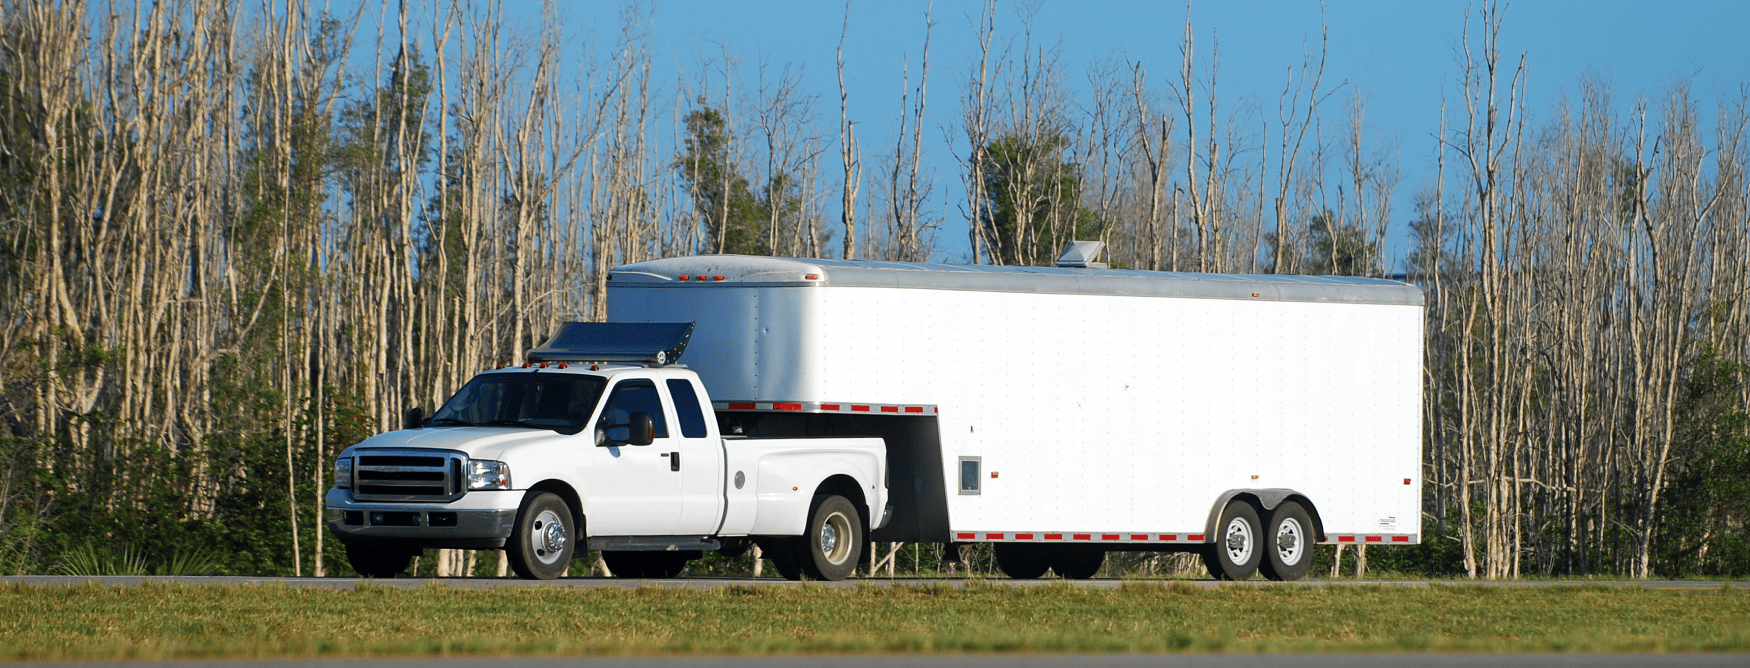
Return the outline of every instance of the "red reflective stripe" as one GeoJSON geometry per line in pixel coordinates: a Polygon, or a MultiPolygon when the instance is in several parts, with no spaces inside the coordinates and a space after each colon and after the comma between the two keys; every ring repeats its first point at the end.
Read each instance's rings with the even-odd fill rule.
{"type": "Polygon", "coordinates": [[[959,539],[976,539],[976,533],[957,533],[956,536],[959,539]]]}
{"type": "Polygon", "coordinates": [[[1130,539],[1134,541],[1144,541],[1149,540],[1149,536],[1146,534],[1132,534],[1130,539]]]}
{"type": "Polygon", "coordinates": [[[1161,536],[1161,540],[1173,541],[1179,540],[1177,534],[1165,534],[1161,536]]]}
{"type": "Polygon", "coordinates": [[[939,408],[937,407],[932,407],[932,412],[936,412],[939,413],[939,408]]]}
{"type": "Polygon", "coordinates": [[[1004,534],[1000,533],[987,533],[985,537],[988,540],[998,540],[1002,539],[1004,534]]]}
{"type": "Polygon", "coordinates": [[[1027,533],[1021,533],[1014,536],[1018,540],[1032,540],[1035,534],[1027,533]]]}
{"type": "Polygon", "coordinates": [[[1409,542],[1411,537],[1407,536],[1393,536],[1392,539],[1393,542],[1409,542]]]}
{"type": "Polygon", "coordinates": [[[822,404],[822,410],[833,411],[840,411],[840,404],[822,404]]]}
{"type": "Polygon", "coordinates": [[[1382,536],[1366,536],[1365,538],[1366,542],[1382,542],[1382,536]]]}
{"type": "Polygon", "coordinates": [[[1205,536],[1200,534],[1190,534],[1192,535],[1187,535],[1186,539],[1190,541],[1200,542],[1204,540],[1205,536]]]}
{"type": "Polygon", "coordinates": [[[890,413],[899,412],[899,407],[885,405],[880,407],[880,412],[886,412],[890,413]]]}
{"type": "Polygon", "coordinates": [[[1058,534],[1049,533],[1044,535],[1044,540],[1062,540],[1063,534],[1058,534]]]}
{"type": "Polygon", "coordinates": [[[909,413],[923,413],[923,407],[919,406],[908,406],[904,408],[904,412],[909,413]]]}
{"type": "Polygon", "coordinates": [[[1120,535],[1116,534],[1102,534],[1101,540],[1111,541],[1115,541],[1120,539],[1120,535]]]}
{"type": "Polygon", "coordinates": [[[728,408],[732,410],[750,410],[755,408],[756,404],[749,402],[728,402],[728,408]]]}
{"type": "Polygon", "coordinates": [[[852,405],[850,410],[854,412],[866,412],[870,411],[870,407],[866,405],[852,405]]]}
{"type": "Polygon", "coordinates": [[[1340,542],[1355,542],[1355,536],[1338,536],[1337,539],[1340,542]]]}
{"type": "Polygon", "coordinates": [[[1091,534],[1073,534],[1073,540],[1091,540],[1091,534]]]}
{"type": "Polygon", "coordinates": [[[798,403],[774,403],[772,407],[776,410],[791,411],[800,411],[802,408],[802,404],[798,403]]]}

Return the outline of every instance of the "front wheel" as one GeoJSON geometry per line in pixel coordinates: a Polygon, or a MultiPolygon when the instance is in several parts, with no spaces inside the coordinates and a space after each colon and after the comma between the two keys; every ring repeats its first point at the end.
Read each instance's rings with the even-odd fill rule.
{"type": "Polygon", "coordinates": [[[355,571],[365,577],[384,579],[394,578],[408,567],[414,553],[413,550],[401,548],[354,545],[347,548],[348,561],[355,571]]]}
{"type": "Polygon", "coordinates": [[[1210,573],[1217,580],[1239,581],[1248,579],[1257,572],[1264,551],[1262,543],[1258,514],[1252,505],[1242,500],[1234,500],[1223,510],[1214,544],[1206,545],[1203,554],[1204,562],[1210,573]]]}
{"type": "Polygon", "coordinates": [[[804,574],[816,579],[832,581],[841,580],[854,573],[860,558],[864,541],[861,516],[850,501],[839,495],[819,495],[813,499],[807,529],[802,538],[800,561],[804,574]]]}
{"type": "Polygon", "coordinates": [[[1311,547],[1312,523],[1309,515],[1299,503],[1292,501],[1284,501],[1271,512],[1267,530],[1264,536],[1264,555],[1259,568],[1267,579],[1279,581],[1292,581],[1301,579],[1309,570],[1311,561],[1311,547]]]}
{"type": "Polygon", "coordinates": [[[518,513],[515,529],[505,548],[512,568],[521,578],[547,580],[556,578],[567,569],[575,548],[575,538],[578,534],[570,510],[562,498],[552,493],[541,492],[528,495],[518,513]]]}

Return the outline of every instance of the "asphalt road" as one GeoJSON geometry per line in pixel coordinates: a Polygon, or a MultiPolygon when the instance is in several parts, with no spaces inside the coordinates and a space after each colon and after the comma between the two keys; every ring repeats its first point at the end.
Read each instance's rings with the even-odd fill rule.
{"type": "MultiPolygon", "coordinates": [[[[437,659],[283,660],[231,661],[151,661],[152,668],[477,668],[483,665],[499,668],[796,668],[828,666],[832,668],[1052,668],[1063,666],[1098,668],[1258,668],[1288,666],[1319,668],[1471,668],[1476,666],[1606,668],[1699,666],[1740,667],[1750,664],[1750,656],[1740,654],[1276,654],[1048,655],[983,654],[975,655],[833,655],[733,657],[695,657],[522,658],[512,657],[437,659]]],[[[97,662],[73,664],[83,668],[139,668],[139,663],[97,662]]],[[[71,664],[25,663],[8,667],[66,668],[71,664]]]]}
{"type": "MultiPolygon", "coordinates": [[[[740,578],[688,577],[669,579],[641,579],[593,577],[538,581],[509,578],[403,578],[373,580],[377,585],[412,588],[436,584],[465,588],[538,587],[584,588],[656,586],[676,588],[713,588],[733,586],[802,586],[806,584],[774,578],[745,579],[740,578]]],[[[1424,587],[1432,585],[1510,587],[1535,587],[1582,585],[1663,589],[1718,589],[1728,586],[1750,587],[1750,583],[1730,583],[1713,581],[1502,580],[1498,581],[1442,580],[1306,580],[1284,583],[1255,579],[1240,583],[1222,583],[1212,580],[1177,581],[1200,587],[1285,585],[1294,586],[1387,586],[1424,587]]],[[[358,578],[213,577],[205,576],[3,576],[0,582],[45,586],[96,584],[107,586],[129,586],[151,582],[184,584],[255,585],[349,589],[369,580],[358,578]]],[[[963,587],[970,583],[1016,586],[1038,586],[1066,582],[1089,587],[1117,587],[1127,583],[1150,582],[1169,582],[1164,580],[1095,579],[1068,581],[1057,579],[1019,580],[1004,578],[954,578],[936,579],[914,578],[854,578],[836,582],[807,582],[807,586],[850,588],[861,586],[909,586],[940,585],[963,587]]]]}

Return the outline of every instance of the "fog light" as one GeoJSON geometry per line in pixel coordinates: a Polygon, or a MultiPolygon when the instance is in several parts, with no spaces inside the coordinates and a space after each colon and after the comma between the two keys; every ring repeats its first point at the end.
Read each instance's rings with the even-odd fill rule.
{"type": "Polygon", "coordinates": [[[378,512],[374,512],[370,514],[371,520],[371,524],[376,525],[381,525],[385,523],[383,513],[378,512]]]}

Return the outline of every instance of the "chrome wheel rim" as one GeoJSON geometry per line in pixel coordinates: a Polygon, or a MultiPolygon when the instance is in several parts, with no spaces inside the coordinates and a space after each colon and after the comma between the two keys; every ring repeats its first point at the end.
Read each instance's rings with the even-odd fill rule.
{"type": "Polygon", "coordinates": [[[1278,558],[1284,565],[1295,565],[1303,558],[1305,544],[1303,527],[1297,518],[1290,517],[1282,519],[1277,527],[1275,541],[1278,558]]]}
{"type": "Polygon", "coordinates": [[[1245,564],[1250,562],[1254,543],[1252,526],[1242,518],[1231,518],[1226,527],[1224,542],[1224,549],[1231,563],[1238,564],[1245,564]]]}
{"type": "Polygon", "coordinates": [[[564,523],[558,514],[552,510],[543,510],[536,517],[532,526],[531,541],[536,559],[544,564],[554,564],[559,560],[569,539],[564,523]]]}
{"type": "Polygon", "coordinates": [[[830,564],[842,565],[849,557],[852,548],[849,538],[851,534],[849,518],[840,512],[834,512],[822,523],[819,536],[820,552],[830,564]]]}

